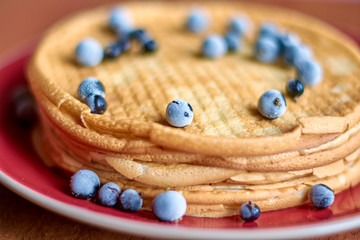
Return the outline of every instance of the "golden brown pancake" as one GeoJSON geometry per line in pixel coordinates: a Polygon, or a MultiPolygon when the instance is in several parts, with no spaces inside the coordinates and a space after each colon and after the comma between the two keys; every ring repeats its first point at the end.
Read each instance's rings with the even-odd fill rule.
{"type": "Polygon", "coordinates": [[[151,199],[169,187],[182,193],[188,202],[187,215],[213,217],[235,215],[243,202],[253,200],[265,211],[295,206],[306,202],[308,189],[315,183],[323,183],[338,192],[356,184],[360,179],[358,158],[360,145],[360,54],[355,44],[340,32],[313,18],[288,10],[260,6],[219,2],[201,3],[210,13],[212,24],[207,32],[199,35],[188,33],[184,28],[185,18],[192,6],[188,3],[144,2],[125,3],[133,15],[136,25],[149,31],[160,46],[156,54],[144,55],[135,47],[128,53],[112,60],[105,60],[97,66],[91,68],[78,65],[75,60],[74,50],[78,42],[87,37],[94,37],[104,46],[114,41],[117,36],[106,27],[110,7],[101,7],[76,14],[58,23],[48,31],[35,53],[28,68],[29,82],[39,106],[41,125],[34,134],[34,141],[38,151],[46,163],[73,173],[84,168],[95,171],[103,183],[110,181],[118,183],[121,188],[133,188],[144,193],[144,208],[149,209],[151,199]],[[265,119],[257,112],[257,102],[262,93],[270,89],[276,89],[284,93],[287,80],[295,76],[295,70],[279,62],[272,64],[260,63],[254,58],[253,47],[259,25],[269,20],[277,24],[281,29],[297,33],[303,42],[312,48],[315,58],[322,66],[324,73],[323,82],[313,87],[307,87],[297,103],[285,95],[288,109],[284,115],[274,120],[265,119]],[[212,33],[223,34],[230,17],[239,12],[247,14],[253,23],[253,30],[244,38],[244,44],[239,52],[214,60],[201,58],[200,47],[204,37],[212,33]],[[105,85],[108,110],[102,115],[92,114],[87,106],[80,101],[77,95],[77,89],[81,81],[90,76],[96,77],[105,85]],[[183,99],[190,103],[194,110],[194,122],[185,128],[175,128],[168,125],[165,119],[165,110],[168,103],[175,99],[183,99]]]}

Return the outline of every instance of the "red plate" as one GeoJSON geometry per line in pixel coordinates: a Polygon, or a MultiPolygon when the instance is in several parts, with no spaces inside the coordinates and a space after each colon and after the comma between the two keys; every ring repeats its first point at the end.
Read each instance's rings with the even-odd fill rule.
{"type": "Polygon", "coordinates": [[[0,66],[0,96],[1,100],[0,117],[0,181],[15,192],[29,200],[47,209],[76,220],[116,231],[152,237],[174,238],[233,239],[274,239],[308,237],[334,233],[360,227],[360,185],[336,195],[335,202],[329,209],[317,210],[308,205],[282,210],[262,213],[259,219],[253,223],[244,223],[238,216],[212,219],[208,218],[185,217],[178,224],[159,222],[151,212],[143,211],[136,213],[126,213],[116,209],[103,207],[92,202],[74,198],[70,195],[68,186],[69,178],[57,171],[47,168],[35,153],[30,140],[30,132],[18,126],[11,116],[10,96],[13,89],[26,82],[24,75],[24,70],[29,58],[30,53],[25,51],[12,61],[0,66]]]}

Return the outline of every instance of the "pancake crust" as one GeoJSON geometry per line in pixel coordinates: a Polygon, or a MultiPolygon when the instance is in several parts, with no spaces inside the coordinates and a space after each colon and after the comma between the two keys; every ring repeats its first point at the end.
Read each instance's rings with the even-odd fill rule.
{"type": "MultiPolygon", "coordinates": [[[[347,156],[357,150],[360,146],[360,123],[336,138],[316,147],[308,149],[281,153],[272,155],[247,157],[229,157],[194,154],[164,150],[148,142],[140,140],[131,140],[122,138],[122,148],[115,152],[110,151],[106,149],[96,148],[87,145],[82,141],[78,142],[61,130],[56,123],[63,124],[65,123],[61,113],[58,113],[59,121],[53,123],[42,113],[42,124],[46,135],[49,140],[59,142],[59,145],[63,145],[64,150],[70,149],[84,159],[97,159],[96,155],[104,157],[104,156],[149,162],[170,163],[187,163],[204,166],[210,166],[240,170],[264,172],[295,171],[318,167],[334,162],[347,156]],[[147,142],[148,146],[142,145],[147,142]]],[[[51,107],[51,104],[46,105],[51,107]]]]}
{"type": "MultiPolygon", "coordinates": [[[[296,206],[307,202],[307,196],[310,186],[320,183],[325,184],[334,190],[336,193],[355,185],[360,181],[360,177],[358,173],[360,170],[360,163],[359,154],[354,160],[349,161],[344,165],[343,159],[335,164],[327,166],[321,169],[313,170],[312,174],[305,176],[299,175],[298,178],[286,180],[280,183],[257,184],[253,185],[223,182],[215,184],[209,184],[180,187],[171,187],[172,190],[176,190],[183,194],[187,201],[188,205],[186,215],[202,217],[219,217],[237,215],[241,204],[247,201],[252,200],[264,211],[286,208],[296,206]],[[316,175],[316,171],[321,171],[328,167],[335,168],[334,171],[327,171],[326,175],[316,175]],[[335,170],[341,166],[340,172],[335,170]]],[[[123,190],[130,188],[143,192],[144,204],[143,210],[151,210],[151,200],[158,194],[165,191],[167,187],[157,187],[127,179],[125,176],[111,169],[99,169],[97,164],[92,162],[79,161],[79,159],[74,159],[70,152],[58,151],[38,130],[34,134],[34,141],[37,150],[46,162],[54,161],[57,166],[71,173],[75,172],[81,169],[88,169],[97,172],[103,184],[111,181],[117,183],[123,190]],[[51,151],[44,151],[44,148],[50,148],[51,151]]]]}

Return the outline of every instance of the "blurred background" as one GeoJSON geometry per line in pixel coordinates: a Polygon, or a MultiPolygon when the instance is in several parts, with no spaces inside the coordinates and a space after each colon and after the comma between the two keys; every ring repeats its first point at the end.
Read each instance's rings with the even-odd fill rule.
{"type": "MultiPolygon", "coordinates": [[[[120,1],[100,0],[74,0],[76,1],[64,0],[60,1],[56,0],[0,0],[0,28],[1,32],[0,43],[0,60],[3,59],[17,51],[19,47],[31,44],[35,45],[40,38],[42,33],[57,20],[69,14],[78,10],[93,7],[102,4],[118,3],[120,1]]],[[[325,21],[331,24],[347,34],[360,43],[360,0],[240,0],[234,1],[228,2],[248,2],[280,6],[297,10],[301,12],[309,14],[325,21]]]]}

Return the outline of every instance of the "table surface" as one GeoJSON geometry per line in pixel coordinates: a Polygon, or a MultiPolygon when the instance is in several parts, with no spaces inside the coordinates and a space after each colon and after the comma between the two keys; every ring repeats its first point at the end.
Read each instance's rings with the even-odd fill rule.
{"type": "MultiPolygon", "coordinates": [[[[142,238],[125,234],[116,233],[73,221],[55,214],[33,204],[0,185],[0,240],[5,239],[116,239],[138,240],[142,238]]],[[[0,30],[3,33],[0,38],[0,61],[5,59],[12,55],[18,48],[27,44],[37,42],[40,38],[42,33],[53,23],[57,20],[66,15],[77,10],[94,6],[107,2],[114,2],[106,0],[80,0],[72,1],[64,0],[60,1],[38,0],[0,0],[0,30]]],[[[339,0],[318,0],[314,1],[306,0],[258,0],[257,2],[282,6],[298,10],[302,12],[310,14],[326,21],[333,25],[360,42],[360,1],[352,0],[341,1],[339,0]]],[[[333,240],[360,239],[360,228],[347,232],[334,235],[321,237],[312,239],[321,240],[333,240]]]]}

